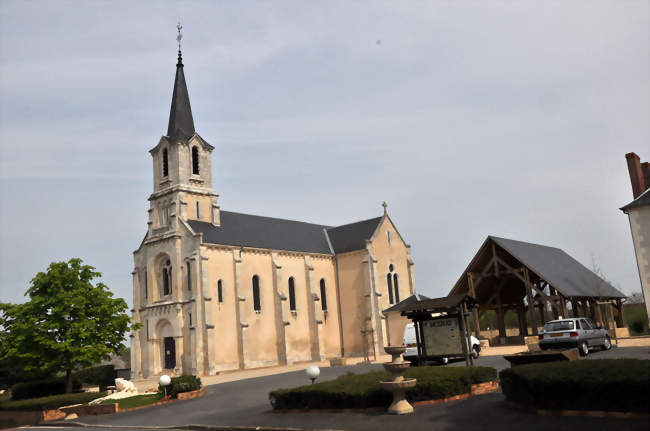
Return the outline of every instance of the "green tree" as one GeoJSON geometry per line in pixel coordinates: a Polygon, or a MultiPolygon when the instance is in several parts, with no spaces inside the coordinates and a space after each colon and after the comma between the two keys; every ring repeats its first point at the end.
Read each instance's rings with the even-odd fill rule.
{"type": "Polygon", "coordinates": [[[126,302],[120,298],[114,298],[107,286],[98,281],[93,287],[92,280],[102,276],[93,266],[83,265],[82,259],[74,258],[66,262],[52,262],[46,272],[39,272],[32,280],[26,294],[31,299],[23,304],[0,303],[0,361],[19,364],[27,371],[34,370],[53,373],[66,372],[66,392],[72,392],[72,371],[77,367],[85,367],[110,358],[112,354],[118,354],[125,348],[124,337],[129,330],[138,330],[140,325],[131,323],[126,302]]]}

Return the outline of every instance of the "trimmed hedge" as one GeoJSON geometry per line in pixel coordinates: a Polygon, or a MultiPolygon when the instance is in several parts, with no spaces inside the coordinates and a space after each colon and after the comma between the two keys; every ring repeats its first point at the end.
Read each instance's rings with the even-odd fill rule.
{"type": "MultiPolygon", "coordinates": [[[[200,389],[202,385],[200,378],[192,375],[183,375],[171,378],[171,382],[166,388],[167,396],[171,396],[172,398],[176,398],[179,393],[192,391],[200,389]]],[[[162,394],[165,392],[164,387],[159,385],[158,392],[162,394]]]]}
{"type": "Polygon", "coordinates": [[[84,393],[63,394],[45,397],[28,399],[15,401],[0,402],[0,410],[23,411],[34,411],[55,409],[64,406],[75,404],[81,404],[86,403],[98,398],[105,396],[107,392],[82,392],[84,393]]]}
{"type": "MultiPolygon", "coordinates": [[[[347,374],[330,381],[288,389],[281,389],[273,391],[268,395],[273,408],[277,410],[288,409],[328,409],[361,408],[388,406],[392,401],[392,393],[381,388],[379,381],[388,381],[392,377],[386,370],[361,374],[347,374]]],[[[496,380],[497,372],[494,368],[486,367],[427,367],[409,368],[405,374],[405,378],[417,378],[416,386],[406,392],[406,398],[410,401],[441,399],[461,394],[470,393],[471,385],[496,380]]]]}
{"type": "Polygon", "coordinates": [[[589,410],[650,412],[650,360],[628,359],[603,359],[599,360],[589,360],[532,364],[518,366],[500,371],[500,382],[502,390],[507,399],[530,407],[546,409],[589,410]]]}
{"type": "MultiPolygon", "coordinates": [[[[37,398],[66,393],[66,382],[65,378],[52,378],[50,379],[18,383],[12,386],[11,391],[13,400],[19,400],[31,398],[37,398]]],[[[81,384],[78,380],[73,378],[73,391],[77,391],[81,389],[81,384]]]]}
{"type": "Polygon", "coordinates": [[[96,385],[100,387],[100,390],[104,390],[109,386],[115,386],[115,374],[116,374],[114,365],[110,364],[108,365],[104,365],[87,368],[78,371],[74,373],[74,377],[85,384],[96,385]]]}

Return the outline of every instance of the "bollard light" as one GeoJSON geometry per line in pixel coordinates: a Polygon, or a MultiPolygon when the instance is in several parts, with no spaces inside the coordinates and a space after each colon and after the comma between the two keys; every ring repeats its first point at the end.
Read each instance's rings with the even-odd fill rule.
{"type": "Polygon", "coordinates": [[[313,384],[316,379],[320,374],[320,370],[318,366],[313,365],[311,366],[310,366],[305,370],[307,375],[313,384]]]}
{"type": "Polygon", "coordinates": [[[171,383],[171,379],[169,375],[164,374],[160,376],[159,383],[162,387],[163,386],[165,397],[167,397],[166,387],[171,383]]]}

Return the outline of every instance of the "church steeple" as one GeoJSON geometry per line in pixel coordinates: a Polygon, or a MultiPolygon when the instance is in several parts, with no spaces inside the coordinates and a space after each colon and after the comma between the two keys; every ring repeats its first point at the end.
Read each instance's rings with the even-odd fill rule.
{"type": "Polygon", "coordinates": [[[178,35],[177,40],[179,41],[178,60],[176,67],[176,73],[171,107],[168,127],[167,136],[171,138],[180,138],[186,140],[195,133],[193,118],[190,104],[189,97],[183,70],[182,55],[180,48],[180,41],[182,37],[180,31],[182,27],[178,24],[178,35]]]}

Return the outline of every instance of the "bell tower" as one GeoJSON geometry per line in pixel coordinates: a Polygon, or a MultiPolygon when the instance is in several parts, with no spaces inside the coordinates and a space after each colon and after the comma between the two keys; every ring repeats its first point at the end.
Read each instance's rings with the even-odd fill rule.
{"type": "Polygon", "coordinates": [[[150,203],[149,216],[149,236],[165,235],[178,229],[179,218],[184,220],[193,219],[211,223],[218,226],[220,224],[218,195],[212,188],[211,165],[211,153],[215,149],[196,133],[190,103],[184,72],[184,67],[180,45],[180,28],[179,31],[179,49],[167,133],[150,152],[153,163],[153,192],[149,198],[150,203]]]}

